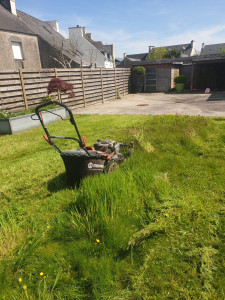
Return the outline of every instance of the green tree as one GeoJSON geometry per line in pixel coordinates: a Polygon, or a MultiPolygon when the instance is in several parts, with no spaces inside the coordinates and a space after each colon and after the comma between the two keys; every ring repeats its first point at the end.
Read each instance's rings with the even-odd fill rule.
{"type": "Polygon", "coordinates": [[[223,48],[219,51],[220,53],[221,54],[225,54],[225,48],[223,48]]]}
{"type": "Polygon", "coordinates": [[[176,49],[172,49],[168,51],[167,52],[164,56],[164,58],[176,58],[181,57],[181,51],[176,49]]]}
{"type": "Polygon", "coordinates": [[[163,47],[159,47],[155,49],[153,53],[149,56],[148,57],[149,60],[152,60],[163,59],[165,55],[167,52],[165,48],[163,47]]]}

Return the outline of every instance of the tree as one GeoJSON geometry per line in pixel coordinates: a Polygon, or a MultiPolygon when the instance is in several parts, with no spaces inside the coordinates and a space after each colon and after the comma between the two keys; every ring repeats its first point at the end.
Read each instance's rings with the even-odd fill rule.
{"type": "Polygon", "coordinates": [[[221,54],[225,54],[225,48],[223,48],[218,52],[221,54]]]}
{"type": "Polygon", "coordinates": [[[70,92],[69,95],[70,98],[75,97],[75,95],[73,91],[74,87],[73,84],[69,83],[58,78],[55,77],[50,80],[47,90],[48,88],[48,95],[52,93],[57,92],[59,91],[63,93],[70,92]]]}
{"type": "Polygon", "coordinates": [[[155,48],[154,52],[149,56],[148,55],[148,60],[152,60],[163,59],[165,55],[167,52],[165,48],[163,47],[157,47],[159,48],[155,48]]]}
{"type": "Polygon", "coordinates": [[[170,49],[172,50],[168,50],[166,54],[165,52],[164,58],[170,58],[168,59],[175,58],[181,57],[181,51],[176,49],[170,49]]]}
{"type": "Polygon", "coordinates": [[[74,63],[77,64],[76,62],[81,55],[79,52],[79,47],[78,43],[74,42],[75,41],[72,42],[69,40],[64,41],[62,40],[60,45],[56,43],[54,43],[55,54],[51,55],[48,56],[59,64],[64,68],[70,68],[74,67],[74,63]]]}

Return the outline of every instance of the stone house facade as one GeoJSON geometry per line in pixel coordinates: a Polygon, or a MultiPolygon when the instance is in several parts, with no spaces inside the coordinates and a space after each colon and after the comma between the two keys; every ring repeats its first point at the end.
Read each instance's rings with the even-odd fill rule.
{"type": "Polygon", "coordinates": [[[15,2],[13,1],[0,0],[0,69],[12,69],[10,70],[21,68],[31,69],[35,68],[36,69],[41,68],[40,56],[37,36],[18,18],[17,13],[15,7],[15,2]]]}

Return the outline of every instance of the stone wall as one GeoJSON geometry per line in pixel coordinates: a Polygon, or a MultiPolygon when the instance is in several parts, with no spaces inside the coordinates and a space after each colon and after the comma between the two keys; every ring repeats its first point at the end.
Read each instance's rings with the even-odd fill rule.
{"type": "Polygon", "coordinates": [[[29,35],[3,31],[0,31],[0,68],[1,70],[22,68],[27,69],[36,69],[41,68],[41,65],[37,37],[29,35]],[[12,42],[17,42],[21,43],[23,59],[21,60],[15,60],[14,57],[12,47],[12,42]]]}

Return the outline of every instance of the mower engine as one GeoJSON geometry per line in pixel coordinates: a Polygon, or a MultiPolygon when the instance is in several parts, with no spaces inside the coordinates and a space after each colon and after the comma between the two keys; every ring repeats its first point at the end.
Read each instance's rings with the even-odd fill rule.
{"type": "Polygon", "coordinates": [[[119,153],[120,151],[120,145],[122,144],[115,142],[117,141],[107,140],[103,140],[105,141],[98,140],[94,145],[95,150],[100,151],[107,153],[112,153],[110,152],[119,153]]]}

